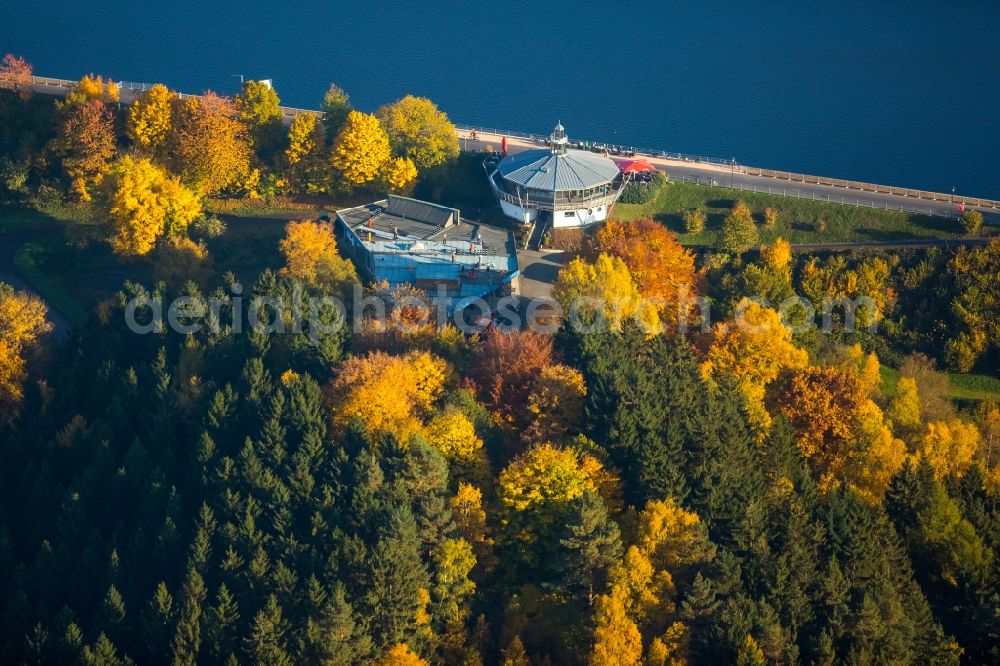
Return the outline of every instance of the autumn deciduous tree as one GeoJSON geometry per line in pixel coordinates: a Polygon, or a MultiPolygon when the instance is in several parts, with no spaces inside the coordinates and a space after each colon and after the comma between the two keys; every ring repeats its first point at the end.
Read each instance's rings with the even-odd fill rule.
{"type": "Polygon", "coordinates": [[[90,100],[72,107],[68,116],[60,128],[59,145],[63,154],[62,164],[71,182],[71,188],[81,200],[88,201],[92,198],[88,186],[99,182],[108,171],[116,150],[116,139],[112,112],[104,102],[97,100],[90,100]]]}
{"type": "Polygon", "coordinates": [[[599,597],[595,606],[595,642],[590,664],[638,663],[643,652],[643,636],[651,637],[645,663],[686,663],[686,626],[677,619],[676,580],[690,578],[689,570],[692,566],[711,561],[715,556],[715,548],[697,514],[687,511],[670,499],[649,502],[639,516],[637,528],[637,543],[628,548],[621,561],[612,566],[608,573],[609,591],[599,597]],[[616,643],[622,642],[627,651],[623,661],[616,660],[616,643]]]}
{"type": "Polygon", "coordinates": [[[477,355],[477,362],[471,373],[481,399],[488,408],[509,423],[522,414],[538,373],[553,362],[552,337],[537,332],[525,330],[507,333],[491,327],[484,333],[482,344],[477,355]]]}
{"type": "Polygon", "coordinates": [[[541,370],[528,397],[527,409],[532,421],[522,437],[528,441],[538,442],[545,441],[563,441],[580,429],[586,392],[584,380],[579,371],[561,364],[546,367],[541,370]]]}
{"type": "Polygon", "coordinates": [[[388,135],[394,154],[411,158],[418,168],[425,169],[441,164],[458,156],[459,148],[457,136],[454,127],[446,115],[429,99],[409,95],[393,103],[381,107],[376,114],[388,135]]]}
{"type": "Polygon", "coordinates": [[[346,121],[339,131],[334,142],[331,164],[339,173],[344,184],[349,187],[356,187],[371,182],[379,173],[391,156],[389,139],[379,120],[375,116],[352,110],[348,114],[346,121]]]}
{"type": "Polygon", "coordinates": [[[201,212],[201,206],[196,196],[179,182],[177,178],[169,175],[146,159],[135,159],[127,155],[116,164],[104,185],[106,208],[112,223],[111,246],[117,253],[125,255],[146,255],[161,236],[176,236],[184,233],[189,225],[201,212]]]}
{"type": "Polygon", "coordinates": [[[429,666],[427,661],[411,651],[408,645],[404,643],[400,643],[393,646],[384,654],[380,658],[373,662],[373,666],[429,666]]]}
{"type": "Polygon", "coordinates": [[[130,105],[126,125],[126,133],[133,143],[152,156],[162,157],[173,127],[173,107],[178,99],[177,95],[162,84],[155,84],[130,105]]]}
{"type": "Polygon", "coordinates": [[[47,309],[44,303],[33,295],[26,292],[18,292],[5,283],[0,283],[0,416],[7,418],[23,396],[22,387],[25,376],[25,353],[41,335],[51,330],[51,326],[45,319],[47,309]]]}
{"type": "Polygon", "coordinates": [[[738,200],[733,206],[730,212],[724,219],[720,241],[720,248],[734,254],[740,255],[753,247],[758,243],[759,237],[758,231],[749,208],[742,200],[738,200]]]}
{"type": "Polygon", "coordinates": [[[253,131],[270,124],[280,123],[283,117],[280,107],[280,99],[272,86],[260,81],[248,80],[243,83],[241,92],[234,99],[234,105],[240,119],[253,131]]]}
{"type": "Polygon", "coordinates": [[[775,270],[782,271],[786,271],[789,269],[792,257],[791,252],[791,245],[785,240],[779,237],[772,244],[766,245],[762,245],[760,250],[762,259],[765,265],[775,270]]]}
{"type": "Polygon", "coordinates": [[[869,399],[857,375],[832,367],[813,367],[794,372],[782,388],[777,399],[777,409],[788,418],[799,433],[798,446],[823,487],[829,487],[837,481],[854,483],[868,497],[879,498],[892,476],[904,463],[905,446],[885,429],[882,411],[869,399]]]}
{"type": "Polygon", "coordinates": [[[960,476],[972,464],[978,453],[982,443],[980,432],[974,424],[965,422],[959,419],[951,419],[947,421],[938,421],[929,423],[916,452],[917,459],[926,459],[933,471],[936,478],[941,479],[953,474],[960,476]]]}
{"type": "Polygon", "coordinates": [[[415,180],[418,174],[416,165],[409,157],[397,157],[389,160],[383,167],[379,177],[382,181],[389,192],[405,192],[415,180]]]}
{"type": "MultiPolygon", "coordinates": [[[[508,465],[499,475],[499,496],[505,511],[505,525],[511,533],[514,540],[529,544],[533,543],[556,523],[571,501],[579,497],[587,490],[598,493],[603,467],[592,456],[582,455],[570,448],[562,448],[546,443],[530,449],[508,465]]],[[[537,555],[528,549],[518,555],[530,560],[537,555]]]]}
{"type": "Polygon", "coordinates": [[[698,234],[704,231],[706,223],[706,215],[704,211],[700,210],[688,210],[683,213],[683,219],[685,232],[689,234],[698,234]]]}
{"type": "Polygon", "coordinates": [[[358,283],[357,274],[352,263],[338,254],[336,242],[330,225],[312,221],[291,221],[286,227],[286,234],[279,246],[285,258],[286,264],[281,273],[302,280],[311,285],[321,285],[341,291],[352,284],[358,283]]]}
{"type": "Polygon", "coordinates": [[[301,114],[294,117],[290,124],[288,132],[288,145],[284,153],[286,165],[293,166],[301,162],[304,157],[314,151],[321,137],[317,116],[310,114],[301,114]]]}
{"type": "Polygon", "coordinates": [[[675,235],[659,223],[647,218],[643,218],[625,224],[612,220],[599,229],[594,240],[597,251],[611,254],[624,260],[642,296],[657,303],[661,318],[666,326],[673,328],[679,319],[687,317],[696,297],[693,253],[679,244],[675,235]]]}
{"type": "Polygon", "coordinates": [[[901,377],[897,384],[895,394],[889,404],[888,413],[894,424],[905,431],[914,432],[921,424],[921,409],[916,380],[912,377],[901,377]]]}
{"type": "Polygon", "coordinates": [[[578,257],[572,260],[560,270],[552,294],[562,307],[565,316],[578,319],[581,324],[599,326],[608,331],[619,331],[626,320],[633,319],[646,333],[651,335],[659,331],[661,323],[657,309],[653,303],[643,299],[628,267],[621,258],[602,253],[592,263],[578,257]]]}
{"type": "Polygon", "coordinates": [[[380,352],[374,352],[365,356],[351,358],[343,364],[328,388],[329,404],[333,412],[333,424],[339,429],[345,429],[353,419],[359,418],[377,438],[390,433],[404,445],[408,444],[410,437],[423,432],[422,417],[442,392],[447,371],[444,361],[427,353],[414,352],[405,356],[393,356],[380,352]]]}
{"type": "Polygon", "coordinates": [[[101,76],[85,75],[67,94],[61,101],[61,105],[66,108],[81,105],[91,101],[98,101],[106,103],[115,103],[119,101],[120,92],[118,86],[109,78],[106,82],[101,76]]]}
{"type": "Polygon", "coordinates": [[[429,444],[438,450],[448,459],[460,461],[472,461],[484,443],[478,436],[473,425],[461,410],[450,405],[431,419],[427,424],[425,436],[429,444]]]}
{"type": "Polygon", "coordinates": [[[213,195],[225,190],[248,189],[253,181],[253,171],[251,167],[251,150],[245,125],[235,118],[235,109],[228,99],[207,92],[205,96],[185,99],[179,104],[172,148],[173,170],[180,175],[183,182],[201,195],[213,195]]]}
{"type": "Polygon", "coordinates": [[[808,362],[808,354],[793,343],[791,331],[783,324],[777,311],[745,299],[738,304],[736,321],[716,323],[712,329],[712,338],[701,370],[705,379],[716,379],[723,376],[731,377],[744,397],[751,422],[761,433],[771,424],[771,418],[764,406],[765,387],[777,378],[783,370],[804,368],[808,362]]]}
{"type": "Polygon", "coordinates": [[[201,285],[205,285],[212,272],[209,262],[209,253],[203,241],[195,241],[183,236],[174,235],[170,237],[157,248],[154,275],[156,279],[177,287],[184,285],[189,280],[201,285]]]}
{"type": "Polygon", "coordinates": [[[30,93],[30,86],[32,78],[32,66],[24,59],[8,52],[0,62],[0,89],[4,89],[19,92],[23,95],[30,93]]]}
{"type": "Polygon", "coordinates": [[[977,233],[981,230],[983,223],[983,216],[981,212],[975,209],[969,209],[963,213],[960,219],[960,223],[964,232],[969,235],[973,235],[977,233]]]}

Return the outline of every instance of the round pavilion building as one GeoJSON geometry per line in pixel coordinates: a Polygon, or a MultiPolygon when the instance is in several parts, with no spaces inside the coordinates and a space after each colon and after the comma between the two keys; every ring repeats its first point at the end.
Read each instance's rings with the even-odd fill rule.
{"type": "Polygon", "coordinates": [[[494,164],[487,163],[490,184],[505,215],[524,223],[547,222],[549,218],[553,227],[581,227],[606,220],[621,191],[622,179],[620,169],[614,161],[600,154],[571,148],[563,126],[558,123],[550,137],[550,147],[513,153],[494,164]]]}

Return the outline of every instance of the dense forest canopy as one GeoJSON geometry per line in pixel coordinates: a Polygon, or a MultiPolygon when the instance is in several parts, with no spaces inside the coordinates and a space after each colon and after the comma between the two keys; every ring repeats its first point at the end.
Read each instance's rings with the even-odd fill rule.
{"type": "MultiPolygon", "coordinates": [[[[346,94],[332,85],[321,116],[299,116],[284,126],[275,91],[250,81],[238,98],[180,98],[160,85],[121,109],[115,84],[90,76],[59,102],[27,93],[24,62],[10,57],[0,72],[0,164],[4,211],[69,206],[81,219],[65,223],[65,239],[84,256],[107,250],[123,265],[155,267],[154,275],[102,300],[61,345],[47,337],[46,303],[26,291],[0,286],[0,650],[2,663],[449,664],[971,664],[1000,662],[1000,596],[996,553],[1000,537],[1000,409],[990,400],[953,401],[943,369],[996,371],[999,330],[1000,240],[980,247],[895,253],[799,254],[783,241],[757,248],[743,242],[760,213],[736,205],[728,251],[696,255],[656,220],[605,224],[561,270],[553,292],[560,304],[601,327],[560,326],[556,334],[493,327],[471,334],[420,320],[406,289],[365,285],[395,315],[388,323],[334,308],[319,310],[309,325],[235,329],[261,302],[288,303],[302,296],[346,296],[359,280],[323,221],[291,221],[272,250],[280,264],[248,279],[213,269],[206,244],[230,233],[207,207],[254,197],[406,191],[424,173],[449,164],[459,152],[450,123],[429,101],[408,97],[371,115],[351,109],[346,94]],[[214,311],[215,325],[146,327],[148,311],[130,305],[181,298],[214,311]],[[831,298],[859,303],[851,326],[843,307],[822,313],[831,298]]],[[[279,307],[259,315],[267,325],[291,316],[279,307]]]]}

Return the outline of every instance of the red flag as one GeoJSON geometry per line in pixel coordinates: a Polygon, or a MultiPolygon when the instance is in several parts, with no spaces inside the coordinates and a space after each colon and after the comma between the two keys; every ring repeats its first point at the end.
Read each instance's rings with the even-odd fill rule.
{"type": "Polygon", "coordinates": [[[507,141],[506,136],[502,137],[501,148],[501,152],[503,156],[507,156],[507,141]]]}

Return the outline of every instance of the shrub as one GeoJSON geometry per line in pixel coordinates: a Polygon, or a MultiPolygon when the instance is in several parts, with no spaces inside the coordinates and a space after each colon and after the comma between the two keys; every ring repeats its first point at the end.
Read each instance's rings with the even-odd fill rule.
{"type": "Polygon", "coordinates": [[[983,216],[980,211],[973,209],[969,209],[963,213],[959,221],[962,228],[966,234],[972,235],[977,233],[981,230],[983,223],[983,216]]]}
{"type": "Polygon", "coordinates": [[[190,235],[197,239],[213,239],[222,236],[226,231],[226,224],[222,220],[215,216],[208,216],[202,215],[190,225],[190,235]]]}
{"type": "Polygon", "coordinates": [[[624,188],[619,201],[626,204],[643,204],[653,200],[666,182],[665,178],[661,172],[657,172],[653,177],[650,182],[646,183],[629,182],[624,188]]]}
{"type": "Polygon", "coordinates": [[[706,216],[704,211],[696,209],[690,210],[684,212],[683,217],[684,226],[686,233],[693,234],[701,233],[704,230],[706,222],[706,216]]]}
{"type": "Polygon", "coordinates": [[[767,230],[773,230],[776,228],[778,217],[778,210],[772,207],[766,207],[764,210],[764,228],[767,230]]]}
{"type": "Polygon", "coordinates": [[[739,199],[724,220],[722,232],[720,239],[720,249],[736,255],[744,253],[759,242],[758,232],[749,209],[743,201],[739,199]]]}

